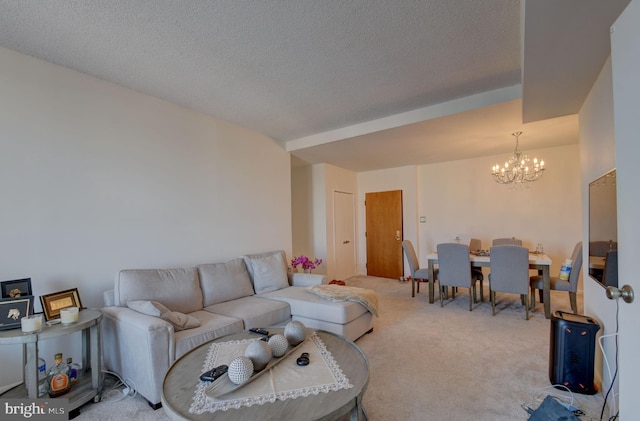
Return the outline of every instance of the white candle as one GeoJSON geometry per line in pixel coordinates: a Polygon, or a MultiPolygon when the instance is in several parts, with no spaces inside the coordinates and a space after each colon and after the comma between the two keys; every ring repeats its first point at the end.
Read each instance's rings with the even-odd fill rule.
{"type": "Polygon", "coordinates": [[[28,333],[32,333],[41,330],[42,326],[42,315],[35,315],[33,316],[23,317],[21,320],[21,327],[23,332],[28,333]]]}
{"type": "Polygon", "coordinates": [[[78,319],[78,311],[79,311],[78,307],[68,307],[70,308],[65,308],[60,310],[61,323],[65,324],[75,323],[78,319]]]}

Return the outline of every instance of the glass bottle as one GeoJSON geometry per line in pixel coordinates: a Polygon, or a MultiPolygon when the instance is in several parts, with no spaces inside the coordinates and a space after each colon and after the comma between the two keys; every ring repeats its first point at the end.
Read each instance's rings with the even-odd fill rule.
{"type": "Polygon", "coordinates": [[[67,359],[67,364],[69,368],[69,377],[70,383],[72,386],[78,382],[79,381],[79,377],[80,368],[79,364],[75,363],[72,362],[72,358],[70,357],[68,358],[67,359]]]}
{"type": "MultiPolygon", "coordinates": [[[[47,373],[45,360],[39,357],[37,361],[38,375],[38,381],[37,379],[38,387],[38,396],[40,397],[46,394],[48,390],[47,373]]],[[[27,382],[28,384],[32,374],[28,371],[26,371],[27,382]]]]}
{"type": "Polygon", "coordinates": [[[53,398],[60,396],[69,392],[71,386],[69,378],[69,366],[63,362],[62,353],[57,353],[54,358],[55,360],[55,364],[49,371],[48,376],[49,396],[53,398]]]}
{"type": "Polygon", "coordinates": [[[47,376],[46,363],[44,359],[38,357],[38,393],[39,397],[44,396],[48,391],[48,385],[47,376]]]}

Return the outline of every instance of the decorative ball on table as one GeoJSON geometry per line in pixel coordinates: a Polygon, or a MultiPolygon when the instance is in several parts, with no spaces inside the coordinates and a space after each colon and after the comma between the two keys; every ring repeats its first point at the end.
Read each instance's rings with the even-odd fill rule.
{"type": "Polygon", "coordinates": [[[247,381],[252,376],[254,369],[252,361],[249,357],[241,356],[237,357],[229,363],[228,370],[228,376],[231,381],[232,382],[237,385],[241,384],[247,381]]]}
{"type": "Polygon", "coordinates": [[[252,360],[254,371],[262,371],[271,360],[272,356],[272,351],[270,346],[265,342],[261,340],[257,340],[250,343],[245,351],[245,356],[252,360]]]}
{"type": "Polygon", "coordinates": [[[274,357],[280,357],[286,353],[289,344],[287,340],[284,335],[278,334],[274,334],[269,338],[268,343],[272,351],[274,357]]]}
{"type": "Polygon", "coordinates": [[[284,335],[290,345],[296,346],[302,342],[306,339],[306,329],[303,323],[299,321],[291,321],[286,325],[284,331],[284,335]]]}

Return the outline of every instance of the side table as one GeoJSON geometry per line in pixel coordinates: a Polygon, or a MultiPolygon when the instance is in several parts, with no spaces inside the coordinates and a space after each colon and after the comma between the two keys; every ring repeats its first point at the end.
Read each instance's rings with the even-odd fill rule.
{"type": "Polygon", "coordinates": [[[81,310],[79,314],[78,322],[68,325],[59,324],[51,326],[46,325],[39,333],[25,334],[19,329],[0,331],[0,345],[23,344],[24,383],[13,388],[0,395],[4,398],[38,398],[38,373],[37,369],[38,351],[38,345],[40,341],[65,336],[80,331],[82,332],[82,369],[79,375],[79,381],[72,388],[70,392],[62,397],[69,400],[69,411],[73,411],[91,399],[98,403],[102,392],[101,359],[102,359],[99,328],[103,315],[99,310],[81,310]],[[32,372],[31,376],[26,376],[26,372],[32,372]],[[28,385],[26,378],[30,379],[28,385]]]}

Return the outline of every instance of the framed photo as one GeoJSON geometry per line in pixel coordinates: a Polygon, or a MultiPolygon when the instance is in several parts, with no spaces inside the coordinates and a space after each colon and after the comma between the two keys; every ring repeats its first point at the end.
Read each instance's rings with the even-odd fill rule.
{"type": "Polygon", "coordinates": [[[82,309],[81,303],[77,288],[71,289],[54,293],[40,296],[40,299],[45,317],[46,321],[52,320],[60,317],[60,310],[64,308],[75,307],[82,309]]]}
{"type": "Polygon", "coordinates": [[[28,316],[33,314],[33,308],[34,296],[22,296],[17,298],[4,298],[0,299],[0,330],[12,329],[21,327],[21,318],[28,316]]]}
{"type": "Polygon", "coordinates": [[[1,298],[17,298],[23,296],[32,296],[31,278],[25,278],[23,279],[13,280],[0,282],[1,288],[1,298]]]}

